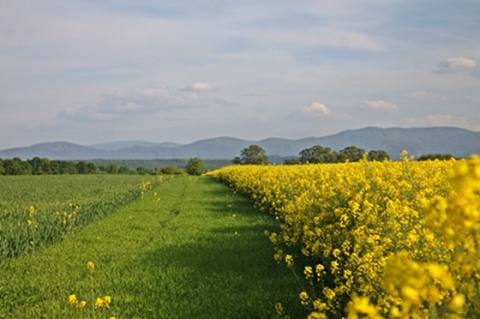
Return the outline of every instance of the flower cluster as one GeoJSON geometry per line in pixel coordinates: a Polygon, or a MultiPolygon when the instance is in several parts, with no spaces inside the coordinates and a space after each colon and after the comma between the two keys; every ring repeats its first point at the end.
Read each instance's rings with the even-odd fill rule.
{"type": "MultiPolygon", "coordinates": [[[[102,308],[106,310],[110,309],[110,306],[112,302],[111,296],[107,295],[103,297],[99,297],[93,298],[94,294],[93,280],[93,276],[96,269],[95,263],[89,260],[86,265],[92,285],[90,294],[92,299],[91,307],[92,311],[91,316],[93,318],[97,318],[96,311],[102,308]]],[[[78,299],[76,294],[71,294],[68,298],[68,303],[77,310],[81,310],[85,309],[87,305],[87,301],[78,299]]],[[[106,313],[105,312],[101,312],[100,316],[106,313]]],[[[109,317],[109,319],[115,319],[115,317],[109,317]]],[[[85,314],[88,315],[88,313],[85,314]]]]}
{"type": "Polygon", "coordinates": [[[260,210],[269,212],[280,222],[281,232],[268,234],[275,248],[274,259],[293,269],[293,260],[301,259],[304,266],[302,276],[305,287],[300,295],[300,302],[311,310],[311,318],[353,318],[470,317],[480,315],[480,195],[480,159],[418,162],[411,160],[405,151],[400,161],[284,166],[231,166],[209,173],[230,185],[238,192],[248,194],[260,210]]]}

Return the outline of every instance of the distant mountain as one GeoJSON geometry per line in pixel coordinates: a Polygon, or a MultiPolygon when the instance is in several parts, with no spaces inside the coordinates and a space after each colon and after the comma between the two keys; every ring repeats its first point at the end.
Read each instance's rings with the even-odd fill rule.
{"type": "Polygon", "coordinates": [[[240,154],[242,150],[250,145],[255,144],[263,148],[269,156],[277,158],[298,156],[300,151],[315,145],[321,145],[338,151],[349,146],[354,146],[367,150],[386,150],[393,159],[397,159],[402,150],[406,150],[415,157],[432,153],[449,154],[459,157],[468,157],[474,154],[480,154],[480,132],[474,132],[465,129],[450,127],[412,128],[384,128],[368,127],[361,129],[343,131],[337,134],[323,137],[311,137],[295,140],[276,138],[270,138],[258,141],[251,141],[227,137],[222,137],[207,139],[184,145],[172,143],[159,143],[136,141],[115,142],[85,146],[64,142],[55,142],[36,144],[29,147],[13,148],[0,151],[0,158],[9,158],[18,157],[22,159],[29,159],[35,157],[65,160],[109,159],[186,159],[194,157],[205,159],[232,159],[240,154]]]}
{"type": "Polygon", "coordinates": [[[109,151],[117,151],[123,149],[131,148],[136,146],[149,147],[165,146],[166,147],[176,147],[182,144],[178,144],[169,142],[160,143],[140,141],[115,141],[117,142],[112,142],[97,144],[87,145],[90,147],[102,150],[109,151]]]}
{"type": "Polygon", "coordinates": [[[36,144],[29,147],[12,148],[0,151],[0,158],[12,158],[17,157],[23,160],[35,157],[64,160],[82,159],[103,158],[108,152],[93,148],[79,145],[77,144],[65,142],[50,142],[46,143],[36,144]]]}

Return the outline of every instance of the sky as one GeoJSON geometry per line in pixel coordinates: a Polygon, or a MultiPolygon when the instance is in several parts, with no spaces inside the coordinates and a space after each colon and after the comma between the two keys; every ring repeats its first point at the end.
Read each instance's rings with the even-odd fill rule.
{"type": "Polygon", "coordinates": [[[224,1],[216,0],[0,0],[0,149],[25,146],[43,142],[64,141],[85,145],[124,140],[137,140],[186,144],[203,139],[226,136],[255,141],[272,137],[295,139],[326,136],[346,130],[367,127],[412,127],[453,126],[480,132],[480,0],[300,0],[224,1]]]}

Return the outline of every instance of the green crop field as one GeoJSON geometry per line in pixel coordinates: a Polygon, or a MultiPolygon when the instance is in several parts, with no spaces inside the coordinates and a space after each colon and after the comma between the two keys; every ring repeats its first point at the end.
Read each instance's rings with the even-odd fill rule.
{"type": "Polygon", "coordinates": [[[276,308],[280,301],[286,313],[306,316],[298,301],[298,283],[289,269],[274,262],[272,245],[265,233],[276,231],[278,226],[274,219],[257,211],[249,200],[232,192],[228,187],[208,177],[195,177],[183,176],[161,181],[156,176],[149,180],[136,176],[91,176],[1,177],[0,190],[4,195],[0,200],[0,238],[2,253],[0,260],[0,318],[277,318],[276,308]],[[73,225],[68,231],[51,230],[68,226],[71,221],[73,225]]]}
{"type": "Polygon", "coordinates": [[[0,199],[0,258],[16,256],[33,251],[45,244],[52,243],[63,238],[67,234],[100,218],[142,195],[145,190],[159,183],[158,178],[127,175],[77,175],[53,176],[0,176],[0,190],[2,195],[0,199]]]}

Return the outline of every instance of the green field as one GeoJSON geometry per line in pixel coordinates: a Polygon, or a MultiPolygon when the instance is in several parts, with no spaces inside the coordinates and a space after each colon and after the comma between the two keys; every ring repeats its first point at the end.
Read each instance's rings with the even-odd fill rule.
{"type": "MultiPolygon", "coordinates": [[[[119,208],[109,209],[85,225],[55,241],[24,253],[17,257],[3,257],[0,263],[0,318],[257,318],[277,318],[274,305],[281,301],[286,312],[294,317],[305,317],[295,293],[298,283],[287,268],[273,260],[273,248],[264,231],[276,231],[277,225],[273,219],[256,211],[249,200],[235,194],[227,187],[207,177],[181,176],[161,183],[144,195],[119,208]],[[111,296],[109,307],[94,307],[94,300],[111,296]],[[69,296],[74,294],[78,301],[76,305],[69,304],[69,296]],[[95,271],[87,269],[87,261],[95,263],[95,271]],[[80,301],[87,301],[84,308],[79,307],[80,301]]],[[[20,197],[9,197],[10,204],[17,203],[19,211],[24,211],[21,223],[25,223],[29,213],[28,208],[32,203],[20,197]]],[[[97,186],[111,176],[75,176],[85,178],[84,182],[96,189],[89,194],[101,194],[97,186]],[[86,182],[89,177],[96,182],[86,182]]],[[[16,177],[9,180],[1,180],[0,188],[11,188],[15,183],[19,193],[25,194],[22,181],[25,177],[16,177]]],[[[67,175],[52,181],[49,176],[38,177],[39,185],[67,184],[72,182],[67,175]]],[[[58,196],[60,200],[53,205],[69,204],[70,197],[61,195],[63,187],[59,186],[58,196]]],[[[136,184],[137,193],[142,180],[123,181],[125,188],[136,184]]],[[[45,194],[53,201],[55,197],[48,190],[45,194]]],[[[1,203],[1,214],[5,214],[5,202],[1,203]]],[[[84,204],[80,204],[77,215],[81,215],[84,204]]],[[[37,195],[36,203],[42,202],[42,195],[37,195]]],[[[49,206],[46,200],[38,209],[49,206]]]]}
{"type": "Polygon", "coordinates": [[[141,196],[142,192],[160,183],[159,178],[124,175],[70,175],[60,176],[51,175],[49,176],[0,176],[0,190],[2,195],[0,199],[0,258],[16,256],[33,251],[44,245],[60,240],[66,235],[98,219],[141,196]]]}

